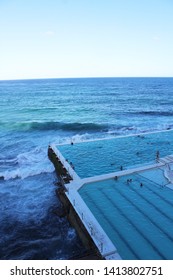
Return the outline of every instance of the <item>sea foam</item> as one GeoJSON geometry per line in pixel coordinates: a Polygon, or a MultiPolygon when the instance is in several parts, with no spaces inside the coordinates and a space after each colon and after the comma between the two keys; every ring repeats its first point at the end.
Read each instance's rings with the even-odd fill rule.
{"type": "Polygon", "coordinates": [[[37,148],[27,152],[19,154],[16,158],[8,160],[4,159],[3,162],[9,164],[10,162],[13,163],[15,162],[16,164],[17,165],[13,166],[12,170],[7,170],[3,172],[0,172],[0,177],[3,177],[5,181],[6,180],[18,178],[24,179],[25,178],[43,173],[50,173],[54,171],[54,167],[53,166],[50,162],[47,156],[47,151],[42,148],[37,148]]]}

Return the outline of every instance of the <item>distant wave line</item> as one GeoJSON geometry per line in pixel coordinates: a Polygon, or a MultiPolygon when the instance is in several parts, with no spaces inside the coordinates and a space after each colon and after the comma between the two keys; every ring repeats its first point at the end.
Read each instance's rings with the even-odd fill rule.
{"type": "Polygon", "coordinates": [[[141,111],[139,112],[128,112],[128,114],[138,115],[142,115],[146,116],[144,115],[155,116],[173,116],[173,112],[167,111],[141,111]]]}

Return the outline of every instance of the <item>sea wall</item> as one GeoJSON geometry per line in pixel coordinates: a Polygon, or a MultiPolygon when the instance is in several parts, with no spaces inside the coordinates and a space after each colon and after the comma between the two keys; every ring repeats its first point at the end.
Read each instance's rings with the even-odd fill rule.
{"type": "Polygon", "coordinates": [[[56,192],[58,197],[62,204],[63,210],[63,215],[66,216],[72,227],[74,227],[77,233],[85,247],[91,254],[97,256],[97,259],[103,259],[92,239],[81,220],[75,210],[73,206],[66,195],[67,190],[66,186],[72,179],[69,174],[68,172],[62,164],[60,160],[52,148],[49,145],[48,152],[48,156],[50,160],[53,164],[55,168],[56,173],[59,180],[58,186],[56,192]]]}

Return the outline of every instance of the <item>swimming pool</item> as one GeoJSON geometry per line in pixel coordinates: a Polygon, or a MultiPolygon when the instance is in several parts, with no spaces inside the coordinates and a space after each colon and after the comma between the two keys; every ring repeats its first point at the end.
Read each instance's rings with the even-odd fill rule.
{"type": "Polygon", "coordinates": [[[57,147],[64,157],[74,164],[75,170],[79,177],[84,178],[113,172],[118,171],[123,168],[125,169],[156,162],[156,154],[158,150],[161,158],[173,153],[173,131],[171,130],[169,131],[159,132],[155,133],[124,137],[119,137],[115,138],[84,142],[78,143],[74,143],[74,145],[58,145],[57,147]]]}
{"type": "MultiPolygon", "coordinates": [[[[116,180],[112,179],[86,184],[81,187],[78,192],[89,208],[105,232],[117,249],[122,259],[173,259],[173,191],[156,182],[150,181],[151,174],[144,172],[121,177],[116,180]],[[128,182],[130,178],[132,182],[128,182]]],[[[166,179],[162,180],[165,185],[166,179]]],[[[162,171],[157,170],[161,174],[162,171]]]]}

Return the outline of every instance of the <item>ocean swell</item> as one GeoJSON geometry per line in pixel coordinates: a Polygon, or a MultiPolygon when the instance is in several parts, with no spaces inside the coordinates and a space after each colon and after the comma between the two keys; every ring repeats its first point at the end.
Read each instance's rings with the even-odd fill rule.
{"type": "Polygon", "coordinates": [[[44,121],[40,122],[35,121],[31,122],[24,122],[16,123],[18,122],[12,123],[13,122],[9,123],[6,122],[2,123],[1,121],[1,126],[5,126],[5,127],[21,131],[42,131],[59,130],[63,131],[86,132],[91,132],[108,131],[108,126],[104,124],[93,123],[87,122],[88,123],[74,122],[70,123],[51,121],[44,121]]]}

